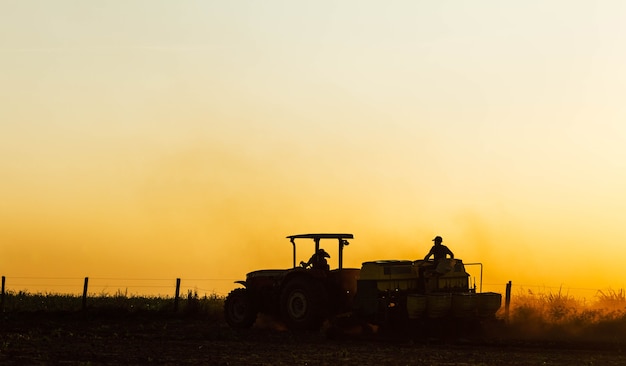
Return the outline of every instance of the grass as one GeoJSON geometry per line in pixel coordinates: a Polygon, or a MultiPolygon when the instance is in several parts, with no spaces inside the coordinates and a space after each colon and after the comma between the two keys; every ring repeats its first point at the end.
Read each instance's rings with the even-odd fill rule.
{"type": "MultiPolygon", "coordinates": [[[[5,293],[4,300],[2,306],[4,312],[71,312],[85,310],[92,311],[125,313],[140,312],[173,312],[175,307],[175,299],[170,297],[131,295],[126,292],[119,290],[113,294],[102,293],[89,295],[86,300],[86,308],[83,310],[83,297],[78,295],[47,293],[31,293],[23,291],[5,293]]],[[[178,312],[185,314],[200,314],[218,318],[222,313],[223,297],[213,294],[200,297],[197,292],[189,291],[186,297],[182,296],[178,299],[178,312]]]]}
{"type": "Polygon", "coordinates": [[[512,296],[509,319],[508,318],[509,331],[522,338],[535,339],[566,340],[592,342],[608,342],[617,341],[626,337],[626,295],[623,289],[599,291],[591,301],[584,298],[577,298],[560,289],[556,292],[540,293],[520,290],[517,294],[512,296]]]}
{"type": "MultiPolygon", "coordinates": [[[[623,342],[626,337],[626,293],[623,289],[598,291],[593,299],[578,298],[561,289],[555,292],[537,293],[522,289],[512,296],[509,314],[505,327],[495,336],[510,337],[518,339],[593,342],[623,342]]],[[[129,295],[127,291],[118,291],[113,294],[102,293],[88,295],[85,311],[93,313],[120,314],[130,314],[134,313],[164,315],[191,315],[222,322],[224,298],[215,294],[199,296],[197,292],[189,291],[186,296],[181,296],[178,301],[178,308],[174,311],[175,298],[171,297],[129,295]]],[[[83,310],[82,296],[47,293],[39,293],[33,294],[21,291],[5,293],[3,307],[4,313],[17,312],[77,312],[83,310]]],[[[504,317],[504,306],[497,315],[504,317]]]]}

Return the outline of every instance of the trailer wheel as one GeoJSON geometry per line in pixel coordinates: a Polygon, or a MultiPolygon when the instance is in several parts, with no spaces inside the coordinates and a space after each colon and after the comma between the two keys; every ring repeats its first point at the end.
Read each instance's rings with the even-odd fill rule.
{"type": "Polygon", "coordinates": [[[327,295],[322,285],[316,280],[304,278],[297,278],[288,283],[283,290],[281,294],[281,312],[283,319],[289,328],[295,330],[318,330],[320,327],[327,313],[327,295]]]}
{"type": "Polygon", "coordinates": [[[255,305],[249,294],[248,290],[244,288],[239,288],[230,292],[224,302],[224,313],[226,321],[232,328],[250,328],[256,320],[257,312],[255,305]]]}

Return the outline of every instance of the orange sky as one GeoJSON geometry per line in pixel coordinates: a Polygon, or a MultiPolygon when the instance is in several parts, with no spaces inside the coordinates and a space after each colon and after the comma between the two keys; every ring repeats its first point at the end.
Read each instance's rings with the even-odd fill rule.
{"type": "Polygon", "coordinates": [[[624,222],[626,205],[626,108],[622,100],[626,87],[626,6],[620,2],[526,2],[522,4],[437,2],[433,3],[398,2],[384,6],[375,2],[256,3],[140,1],[93,3],[57,1],[53,2],[5,2],[0,5],[0,221],[0,270],[11,288],[35,288],[47,278],[78,279],[77,293],[85,276],[93,278],[92,291],[156,291],[157,287],[127,286],[131,278],[156,280],[166,288],[177,277],[202,292],[225,294],[252,269],[289,267],[292,249],[285,235],[314,232],[351,232],[356,238],[345,253],[346,265],[356,267],[369,259],[421,259],[439,234],[460,259],[485,263],[485,283],[502,292],[507,281],[533,288],[582,290],[589,297],[599,289],[625,287],[620,262],[626,255],[624,222]]]}

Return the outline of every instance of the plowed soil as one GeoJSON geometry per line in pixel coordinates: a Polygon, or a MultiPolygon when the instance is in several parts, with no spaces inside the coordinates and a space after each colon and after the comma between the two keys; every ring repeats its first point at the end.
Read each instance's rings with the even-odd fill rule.
{"type": "Polygon", "coordinates": [[[146,364],[167,365],[485,365],[626,365],[622,342],[601,344],[535,341],[526,339],[522,341],[489,333],[470,337],[406,336],[373,334],[369,328],[366,333],[363,329],[337,330],[328,328],[318,332],[290,332],[273,325],[257,326],[247,330],[232,330],[222,322],[196,316],[190,317],[161,314],[127,314],[123,315],[72,313],[51,314],[47,313],[4,314],[0,322],[0,365],[142,365],[146,364]]]}

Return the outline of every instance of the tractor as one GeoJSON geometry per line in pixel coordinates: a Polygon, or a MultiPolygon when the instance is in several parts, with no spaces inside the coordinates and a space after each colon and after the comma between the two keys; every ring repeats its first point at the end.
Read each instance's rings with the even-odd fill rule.
{"type": "MultiPolygon", "coordinates": [[[[437,262],[421,260],[379,260],[363,262],[361,268],[343,268],[343,250],[353,238],[352,234],[305,234],[288,236],[293,247],[293,267],[288,269],[270,269],[254,271],[247,274],[245,281],[235,281],[245,287],[232,290],[224,301],[224,312],[227,323],[233,328],[247,328],[253,325],[259,313],[269,314],[283,321],[290,330],[318,330],[324,321],[345,314],[353,319],[383,326],[398,324],[433,325],[448,323],[462,323],[473,324],[486,319],[495,319],[495,315],[501,304],[501,295],[497,293],[476,291],[476,285],[470,286],[470,275],[466,272],[464,262],[459,259],[441,259],[437,262]],[[314,244],[314,253],[310,260],[296,265],[296,241],[312,240],[314,244]],[[330,269],[324,259],[329,256],[320,245],[322,239],[336,241],[338,246],[338,268],[330,269]]],[[[466,265],[479,265],[482,288],[482,263],[469,263],[466,265]]]]}
{"type": "Polygon", "coordinates": [[[247,328],[252,326],[260,312],[282,320],[290,329],[303,330],[319,329],[323,321],[338,314],[350,311],[356,291],[357,280],[360,270],[356,268],[343,268],[343,248],[349,244],[348,240],[353,238],[353,234],[323,234],[304,234],[287,236],[293,247],[293,267],[288,269],[267,269],[254,271],[247,274],[245,281],[235,281],[245,287],[232,290],[224,301],[224,312],[227,323],[233,328],[247,328]],[[321,246],[321,241],[336,241],[338,248],[338,268],[330,269],[325,260],[329,255],[321,246]],[[313,240],[314,253],[309,262],[301,262],[296,266],[297,243],[313,240]]]}

